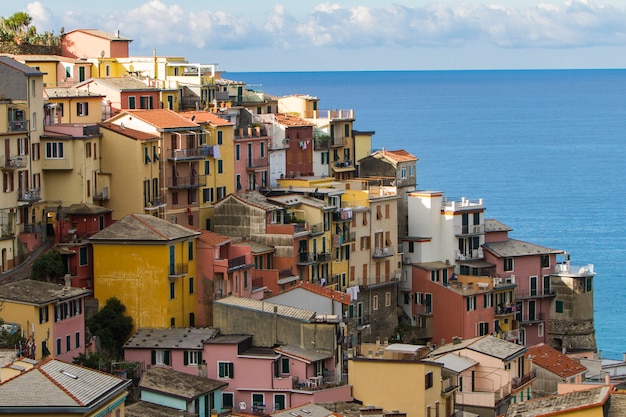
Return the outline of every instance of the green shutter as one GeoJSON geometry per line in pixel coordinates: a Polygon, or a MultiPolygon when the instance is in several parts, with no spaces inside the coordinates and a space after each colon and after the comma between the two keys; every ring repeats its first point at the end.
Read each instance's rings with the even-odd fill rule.
{"type": "Polygon", "coordinates": [[[166,365],[170,365],[170,351],[164,351],[164,364],[166,365]]]}
{"type": "Polygon", "coordinates": [[[183,351],[184,355],[183,360],[184,358],[184,364],[185,366],[189,364],[188,351],[183,351]]]}
{"type": "Polygon", "coordinates": [[[156,364],[156,352],[157,351],[153,350],[151,352],[151,364],[154,365],[156,364]]]}

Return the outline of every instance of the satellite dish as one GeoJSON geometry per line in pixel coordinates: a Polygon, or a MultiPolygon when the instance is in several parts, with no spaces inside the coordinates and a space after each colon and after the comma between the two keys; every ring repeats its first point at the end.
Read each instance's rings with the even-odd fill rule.
{"type": "Polygon", "coordinates": [[[240,410],[245,410],[247,406],[245,401],[244,403],[243,401],[241,402],[239,402],[239,406],[240,410]]]}

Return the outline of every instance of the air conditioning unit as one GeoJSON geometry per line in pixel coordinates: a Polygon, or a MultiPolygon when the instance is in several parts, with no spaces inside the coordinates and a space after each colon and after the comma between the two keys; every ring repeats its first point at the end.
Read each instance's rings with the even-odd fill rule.
{"type": "Polygon", "coordinates": [[[496,286],[502,284],[502,278],[493,278],[493,285],[496,286]]]}
{"type": "Polygon", "coordinates": [[[239,409],[242,410],[246,410],[247,406],[246,402],[241,401],[240,403],[239,401],[239,409]]]}
{"type": "Polygon", "coordinates": [[[514,284],[515,282],[515,275],[511,275],[510,277],[506,278],[506,283],[509,283],[514,284]]]}

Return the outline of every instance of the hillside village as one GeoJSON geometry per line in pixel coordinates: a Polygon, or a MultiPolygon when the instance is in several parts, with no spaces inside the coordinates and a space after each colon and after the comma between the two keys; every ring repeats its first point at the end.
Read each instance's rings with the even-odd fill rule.
{"type": "Polygon", "coordinates": [[[0,55],[0,168],[3,176],[0,211],[0,312],[5,332],[20,332],[25,342],[0,353],[0,412],[6,414],[224,416],[228,415],[418,417],[571,415],[586,409],[590,415],[621,415],[626,404],[617,386],[623,373],[603,369],[596,353],[593,308],[594,265],[575,266],[567,252],[513,239],[511,227],[485,216],[486,204],[481,198],[448,198],[443,191],[418,189],[417,157],[401,149],[372,150],[373,130],[355,130],[356,116],[352,109],[322,109],[320,98],[308,95],[273,96],[231,79],[215,64],[189,63],[183,57],[130,55],[131,39],[98,30],[76,29],[60,35],[60,53],[0,55]],[[114,297],[124,305],[133,327],[118,362],[139,364],[134,377],[111,369],[93,370],[72,362],[78,355],[98,350],[98,341],[90,333],[85,320],[114,297]],[[64,277],[57,282],[33,281],[27,271],[34,258],[51,251],[62,257],[64,277]]]}

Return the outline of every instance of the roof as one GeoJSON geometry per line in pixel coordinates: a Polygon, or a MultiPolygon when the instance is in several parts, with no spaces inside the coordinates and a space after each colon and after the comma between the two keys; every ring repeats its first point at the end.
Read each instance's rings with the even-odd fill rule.
{"type": "Polygon", "coordinates": [[[206,344],[239,344],[249,339],[253,339],[251,335],[240,335],[231,334],[227,335],[219,335],[214,338],[207,341],[206,344]]]}
{"type": "Polygon", "coordinates": [[[267,211],[271,211],[282,210],[282,206],[269,202],[266,196],[257,191],[249,191],[229,195],[231,196],[228,196],[244,203],[248,204],[267,211]]]}
{"type": "Polygon", "coordinates": [[[626,413],[626,391],[615,391],[611,393],[610,406],[607,417],[623,417],[626,413]]]}
{"type": "Polygon", "coordinates": [[[72,287],[66,289],[64,285],[32,280],[23,280],[10,283],[0,286],[0,300],[17,302],[38,305],[40,306],[71,299],[79,297],[85,297],[92,292],[89,290],[72,287]]]}
{"type": "Polygon", "coordinates": [[[206,111],[185,111],[183,112],[179,112],[178,114],[196,123],[209,123],[216,126],[225,126],[232,125],[234,123],[219,116],[214,113],[206,111]]]}
{"type": "Polygon", "coordinates": [[[124,41],[131,42],[132,39],[119,36],[119,33],[115,34],[100,30],[94,29],[77,29],[64,33],[67,35],[76,32],[80,32],[89,34],[98,37],[113,41],[124,41]]]}
{"type": "Polygon", "coordinates": [[[198,229],[201,233],[198,239],[202,242],[207,244],[212,247],[223,245],[232,241],[231,238],[214,232],[202,229],[198,229]]]}
{"type": "Polygon", "coordinates": [[[312,403],[308,403],[301,405],[269,414],[273,417],[326,417],[337,414],[319,405],[312,403]]]}
{"type": "Polygon", "coordinates": [[[431,262],[425,262],[413,263],[412,265],[428,271],[437,270],[453,267],[450,263],[446,263],[441,261],[435,261],[431,262]]]}
{"type": "Polygon", "coordinates": [[[485,232],[502,232],[504,231],[508,232],[514,230],[499,221],[495,219],[486,219],[485,218],[484,223],[485,232]]]}
{"type": "Polygon", "coordinates": [[[61,98],[91,97],[99,98],[101,97],[105,97],[105,95],[97,93],[93,93],[89,91],[76,88],[72,87],[67,87],[63,88],[59,87],[57,88],[45,88],[44,92],[48,99],[61,98]]]}
{"type": "Polygon", "coordinates": [[[524,357],[531,359],[535,365],[545,369],[550,372],[562,378],[566,378],[583,373],[588,369],[573,359],[544,343],[540,343],[540,344],[529,347],[524,357]]]}
{"type": "Polygon", "coordinates": [[[537,417],[551,415],[558,412],[571,411],[601,406],[610,398],[611,386],[603,386],[601,387],[564,394],[545,397],[516,404],[511,404],[506,412],[505,416],[510,417],[537,417]]]}
{"type": "MultiPolygon", "coordinates": [[[[299,289],[308,291],[322,296],[326,298],[335,300],[343,304],[348,305],[350,304],[350,296],[349,294],[326,287],[323,287],[319,285],[308,282],[301,281],[299,285],[289,288],[281,292],[274,294],[279,295],[287,293],[299,289]]],[[[271,300],[273,296],[266,299],[271,300]]]]}
{"type": "Polygon", "coordinates": [[[0,395],[3,407],[18,407],[22,408],[35,407],[88,407],[98,405],[104,395],[114,395],[126,389],[132,382],[106,373],[53,359],[49,359],[40,363],[36,366],[0,384],[0,395]]]}
{"type": "Polygon", "coordinates": [[[156,92],[160,91],[159,89],[148,85],[139,79],[132,77],[108,77],[106,78],[92,78],[78,84],[76,85],[79,87],[92,83],[100,84],[111,89],[122,92],[127,91],[152,91],[156,92]]]}
{"type": "Polygon", "coordinates": [[[63,62],[76,63],[85,62],[78,59],[59,55],[35,54],[1,54],[7,56],[8,56],[18,61],[26,63],[27,62],[63,62]]]}
{"type": "Polygon", "coordinates": [[[173,111],[165,109],[137,109],[133,110],[125,110],[118,115],[108,120],[118,119],[123,117],[126,115],[130,115],[153,126],[158,130],[177,129],[187,129],[198,130],[200,126],[173,111]]]}
{"type": "Polygon", "coordinates": [[[478,364],[478,361],[471,358],[453,353],[449,353],[434,359],[429,359],[434,362],[441,363],[443,367],[453,371],[453,372],[460,373],[478,364]]]}
{"type": "Polygon", "coordinates": [[[255,255],[267,253],[271,253],[275,251],[275,248],[272,246],[266,245],[262,243],[251,240],[244,240],[233,243],[233,246],[249,246],[251,253],[255,255]]]}
{"type": "Polygon", "coordinates": [[[167,349],[183,349],[188,350],[203,349],[203,343],[208,340],[214,338],[218,333],[218,329],[208,328],[171,328],[165,329],[145,328],[141,328],[125,343],[124,348],[138,348],[149,349],[157,347],[167,349]]]}
{"type": "Polygon", "coordinates": [[[297,194],[287,194],[285,195],[267,197],[267,201],[271,201],[288,206],[294,206],[299,204],[303,204],[317,208],[323,210],[329,210],[336,209],[336,206],[330,205],[319,199],[307,197],[308,196],[297,194]]]}
{"type": "Polygon", "coordinates": [[[404,150],[387,150],[383,148],[382,150],[374,153],[375,154],[379,153],[383,155],[388,159],[398,163],[403,162],[417,161],[418,159],[417,157],[404,150]]]}
{"type": "Polygon", "coordinates": [[[309,322],[314,318],[316,313],[314,311],[301,309],[293,307],[276,304],[260,300],[256,300],[247,298],[233,296],[229,296],[224,298],[213,301],[214,305],[220,304],[250,310],[272,314],[276,311],[279,316],[291,318],[303,321],[309,322]]]}
{"type": "Polygon", "coordinates": [[[464,349],[467,349],[506,361],[510,360],[521,355],[526,351],[525,347],[496,337],[491,335],[487,335],[460,341],[460,343],[450,343],[443,345],[431,352],[431,356],[437,359],[443,354],[464,349]]]}
{"type": "Polygon", "coordinates": [[[152,403],[144,401],[138,401],[138,402],[125,406],[124,413],[126,417],[170,417],[174,416],[179,417],[197,417],[197,414],[152,403]]]}
{"type": "Polygon", "coordinates": [[[304,127],[309,126],[313,126],[315,125],[305,120],[298,117],[283,113],[276,113],[274,115],[276,122],[280,124],[289,127],[294,126],[304,127]]]}
{"type": "Polygon", "coordinates": [[[199,235],[200,233],[185,227],[151,215],[141,214],[130,214],[90,237],[89,240],[93,242],[106,241],[119,241],[123,242],[132,241],[160,241],[165,242],[199,235]]]}
{"type": "Polygon", "coordinates": [[[65,214],[82,215],[98,215],[110,213],[114,210],[107,208],[91,204],[85,203],[78,203],[76,204],[72,204],[71,206],[62,208],[62,212],[65,214]]]}
{"type": "Polygon", "coordinates": [[[43,76],[44,73],[32,67],[26,65],[11,58],[7,56],[0,56],[0,64],[4,65],[18,71],[22,72],[26,76],[43,76]]]}
{"type": "Polygon", "coordinates": [[[490,242],[486,243],[482,246],[499,257],[512,257],[525,256],[549,254],[557,254],[562,253],[562,251],[553,249],[518,240],[509,238],[507,241],[490,242]]]}
{"type": "Polygon", "coordinates": [[[395,352],[407,354],[411,354],[415,355],[421,350],[427,346],[422,345],[418,345],[398,343],[394,343],[387,346],[384,350],[388,352],[395,352]]]}
{"type": "Polygon", "coordinates": [[[117,133],[132,139],[139,141],[157,140],[161,137],[154,134],[141,131],[108,122],[103,122],[99,124],[100,127],[117,133]]]}
{"type": "Polygon", "coordinates": [[[310,363],[334,357],[332,353],[313,350],[306,350],[302,348],[296,346],[290,345],[285,345],[274,348],[274,351],[280,354],[295,358],[302,361],[306,363],[310,363]]]}
{"type": "Polygon", "coordinates": [[[184,373],[167,368],[161,367],[155,367],[146,371],[142,376],[138,386],[142,390],[147,390],[185,399],[191,400],[229,385],[227,383],[200,376],[184,373]]]}

